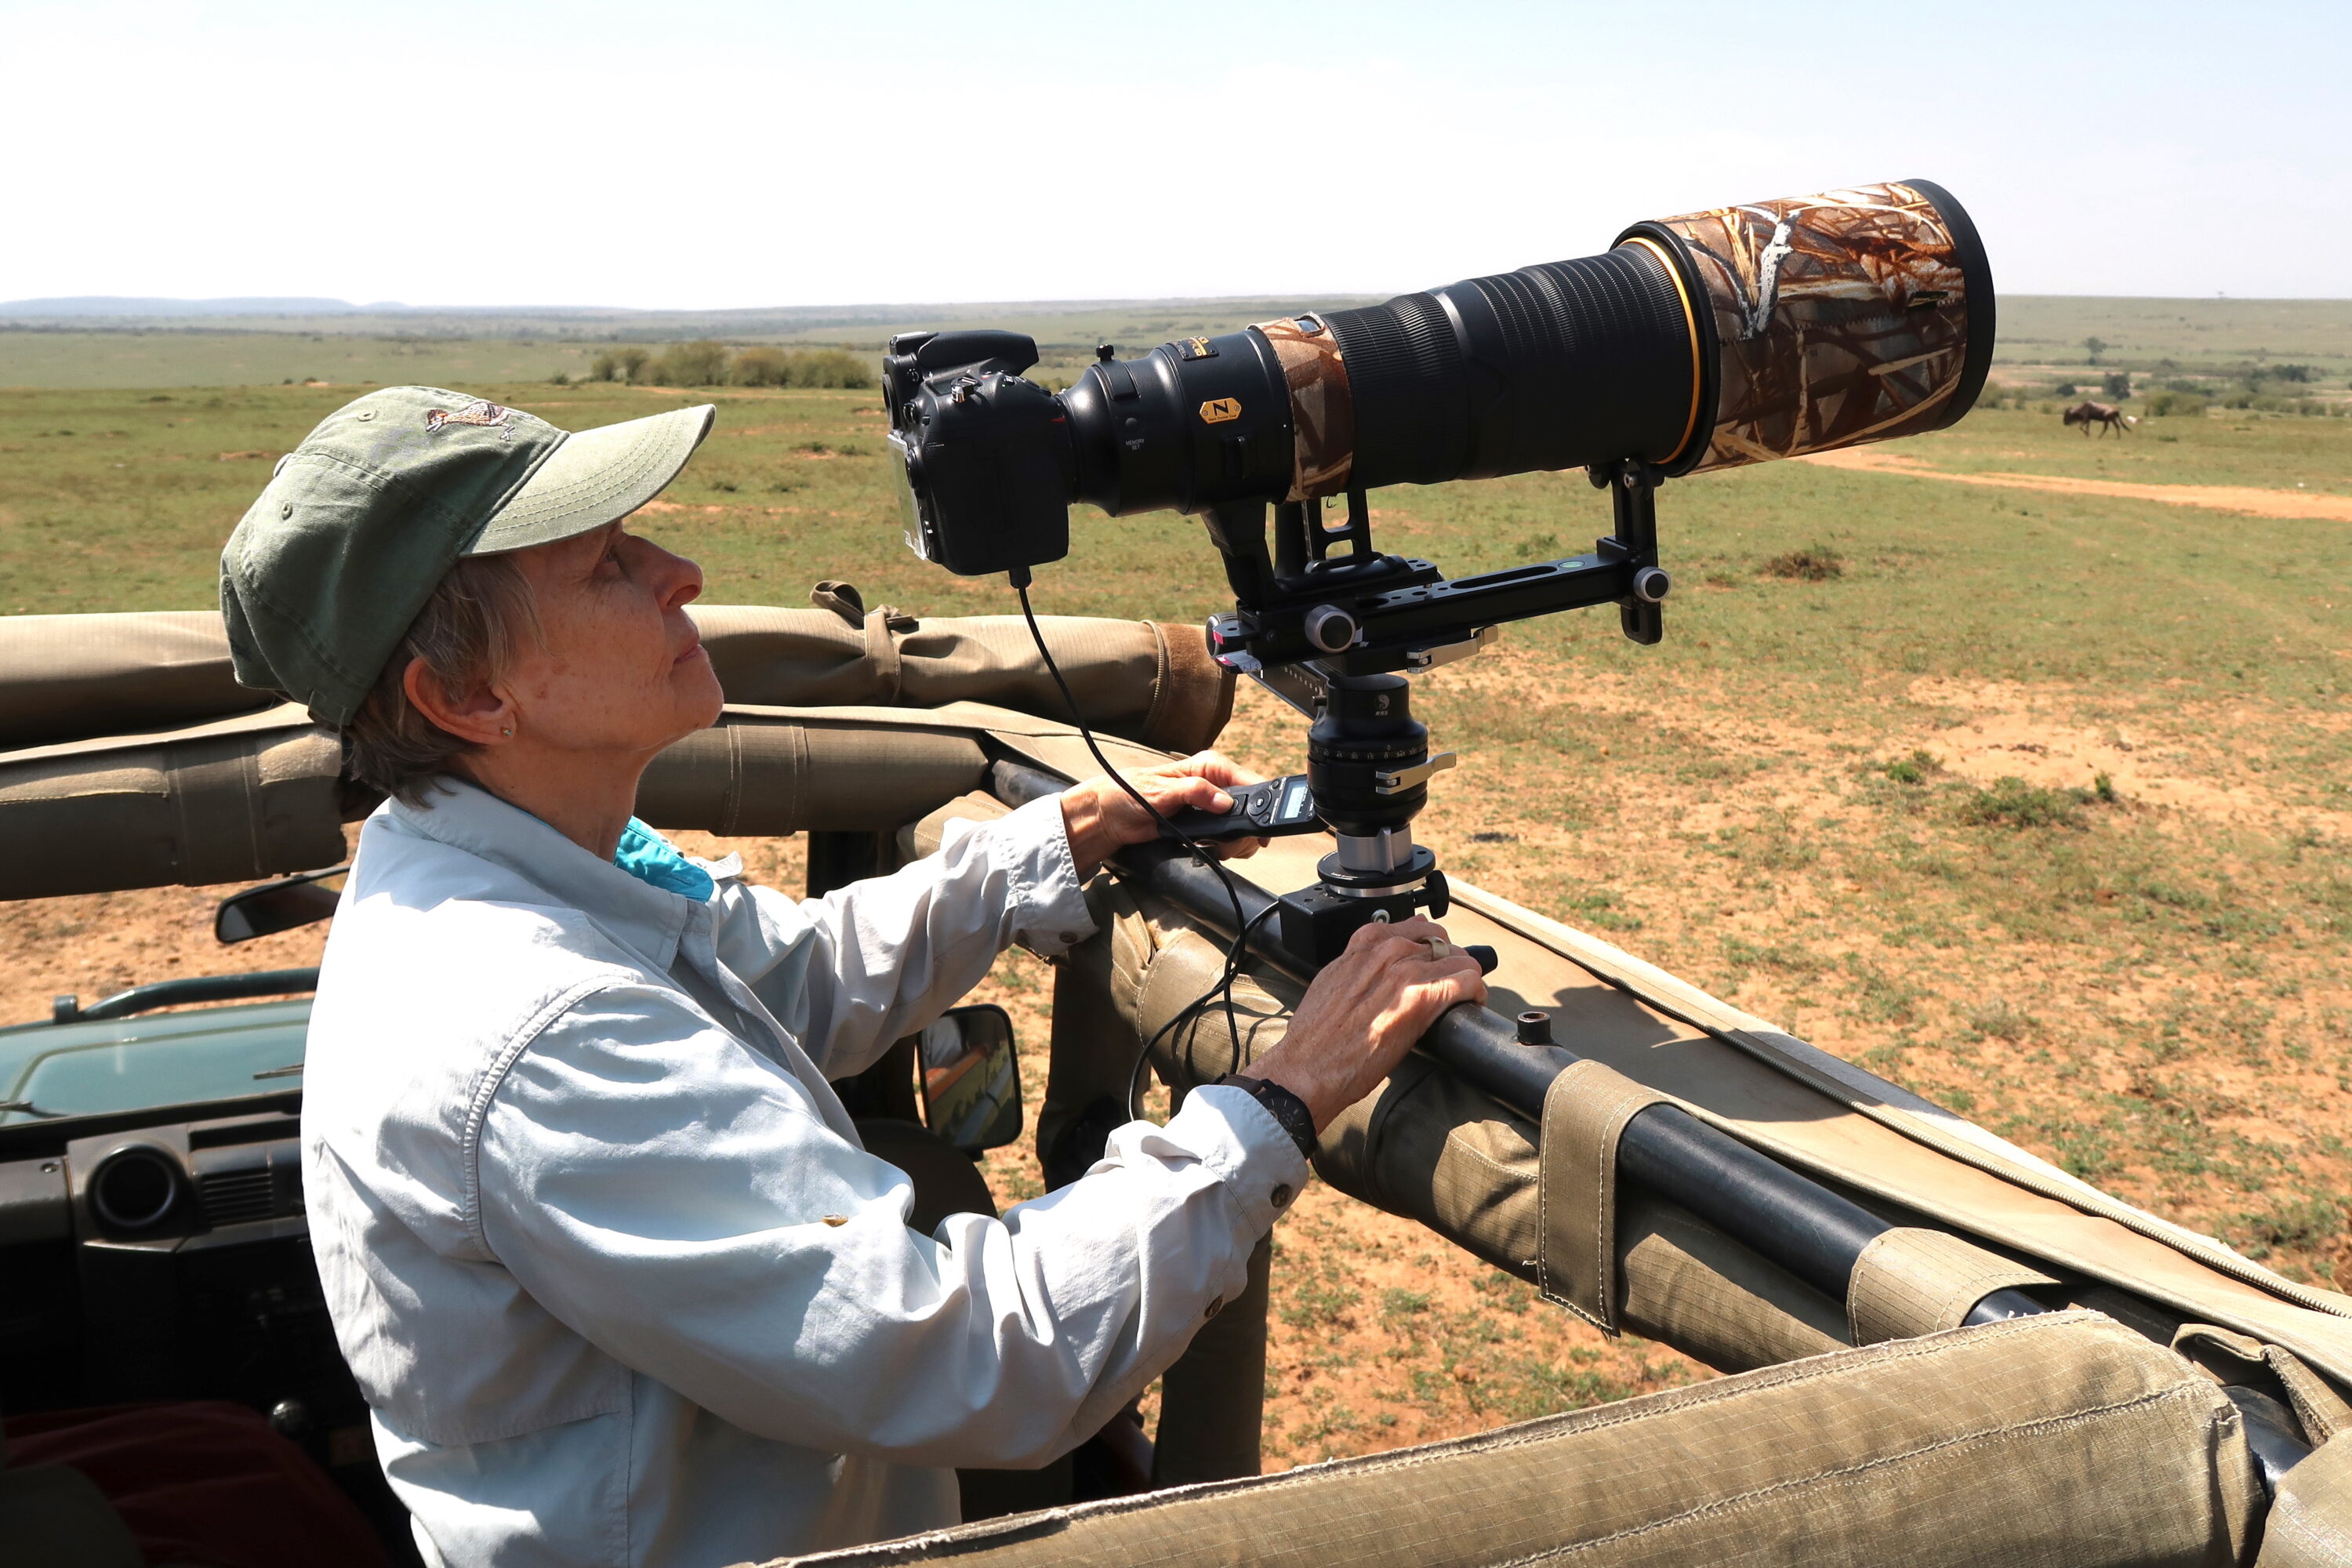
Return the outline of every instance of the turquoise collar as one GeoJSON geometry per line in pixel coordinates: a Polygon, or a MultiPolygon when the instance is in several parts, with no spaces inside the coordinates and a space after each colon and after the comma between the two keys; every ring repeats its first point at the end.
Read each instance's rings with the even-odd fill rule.
{"type": "Polygon", "coordinates": [[[650,886],[701,902],[709,900],[715,890],[715,881],[709,874],[688,859],[679,850],[639,820],[632,817],[621,834],[613,864],[650,886]]]}

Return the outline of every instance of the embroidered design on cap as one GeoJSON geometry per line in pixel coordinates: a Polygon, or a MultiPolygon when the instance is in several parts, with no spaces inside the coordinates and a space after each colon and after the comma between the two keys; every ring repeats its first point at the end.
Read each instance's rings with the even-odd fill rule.
{"type": "Polygon", "coordinates": [[[478,400],[472,406],[455,412],[439,409],[429,410],[425,417],[427,433],[436,433],[448,425],[463,425],[499,428],[502,440],[512,440],[512,409],[484,400],[478,400]]]}

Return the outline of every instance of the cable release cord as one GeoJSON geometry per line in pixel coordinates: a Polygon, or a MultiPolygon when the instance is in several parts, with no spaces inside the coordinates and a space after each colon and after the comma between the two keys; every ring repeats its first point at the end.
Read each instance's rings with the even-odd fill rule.
{"type": "Polygon", "coordinates": [[[1140,1116],[1139,1099],[1152,1050],[1172,1031],[1193,1018],[1220,996],[1237,1058],[1243,1042],[1232,994],[1252,928],[1276,906],[1270,904],[1255,918],[1244,918],[1237,887],[1219,857],[1195,839],[1176,831],[1166,816],[1125,778],[1104,753],[1047,644],[1031,603],[1026,572],[1017,572],[1011,576],[1028,630],[1090,753],[1106,774],[1218,879],[1232,905],[1235,934],[1227,950],[1219,978],[1211,987],[1171,1016],[1144,1046],[1129,1080],[1128,1110],[1130,1117],[1140,1116]]]}

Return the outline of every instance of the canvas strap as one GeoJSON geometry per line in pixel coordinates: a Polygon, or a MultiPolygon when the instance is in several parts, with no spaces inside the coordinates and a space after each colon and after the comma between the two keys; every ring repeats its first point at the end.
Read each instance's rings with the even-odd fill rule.
{"type": "Polygon", "coordinates": [[[1624,1127],[1640,1110],[1672,1099],[1630,1079],[1600,1061],[1588,1058],[1574,1063],[1553,1079],[1544,1103],[1538,1145],[1538,1281],[1543,1296],[1613,1335],[1618,1332],[1615,1307],[1615,1199],[1617,1147],[1624,1127]]]}
{"type": "Polygon", "coordinates": [[[2057,1284],[2050,1276],[2001,1257],[1948,1232],[1916,1227],[1897,1227],[1881,1234],[1864,1247],[1850,1277],[1846,1306],[1853,1344],[1863,1346],[1959,1327],[1970,1309],[1986,1296],[2003,1288],[2057,1284]]]}
{"type": "MultiPolygon", "coordinates": [[[[2246,1334],[2208,1324],[2189,1321],[2178,1328],[2170,1347],[2220,1373],[2226,1373],[2228,1362],[2216,1363],[2222,1356],[2250,1368],[2265,1368],[2276,1377],[2294,1412],[2315,1446],[2328,1442],[2352,1427],[2352,1406],[2292,1352],[2246,1334]]],[[[2245,1381],[2242,1377],[2223,1376],[2223,1381],[2245,1381]]]]}
{"type": "Polygon", "coordinates": [[[879,702],[888,706],[901,701],[903,689],[903,668],[898,640],[894,634],[902,617],[895,606],[884,605],[866,615],[863,625],[867,660],[872,667],[879,702]]]}

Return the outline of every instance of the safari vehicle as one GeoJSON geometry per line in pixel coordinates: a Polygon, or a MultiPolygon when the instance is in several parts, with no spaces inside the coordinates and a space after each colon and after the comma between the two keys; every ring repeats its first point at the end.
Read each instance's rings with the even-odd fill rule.
{"type": "MultiPolygon", "coordinates": [[[[1265,1281],[1211,1321],[1166,1379],[1156,1452],[1119,1423],[1079,1461],[1040,1475],[967,1477],[970,1524],[944,1536],[842,1554],[842,1560],[1505,1562],[1580,1540],[1599,1562],[1712,1560],[1761,1541],[1771,1560],[2071,1563],[2328,1561],[2352,1529],[2334,1436],[2352,1420],[2352,1300],[2294,1282],[2088,1186],[1969,1122],[1568,926],[1457,883],[1448,929],[1496,950],[1492,999],[1517,1033],[1410,1063],[1325,1134],[1322,1179],[1539,1285],[1560,1306],[1739,1375],[1444,1444],[1256,1479],[1265,1346],[1265,1281]],[[1662,1105],[1682,1118],[1684,1167],[1626,1132],[1662,1105]],[[1189,1482],[1163,1509],[1122,1494],[1189,1482]]],[[[391,1558],[411,1552],[330,1330],[306,1239],[297,1156],[308,971],[169,977],[0,1031],[0,1408],[47,1430],[110,1405],[154,1421],[193,1401],[227,1402],[271,1426],[340,1489],[391,1558]]],[[[340,779],[332,738],[231,684],[215,620],[196,614],[0,620],[0,892],[13,897],[270,878],[221,906],[217,929],[232,939],[327,912],[348,823],[372,805],[340,779]]],[[[916,621],[829,587],[818,610],[701,609],[697,617],[731,698],[720,724],[674,747],[646,778],[639,812],[656,826],[748,837],[808,832],[811,885],[821,889],[926,850],[953,816],[988,816],[1097,765],[1055,703],[1017,618],[916,621]]],[[[1106,931],[1056,968],[1047,1172],[1083,1161],[1140,1053],[1176,1089],[1213,1079],[1276,1037],[1302,975],[1260,956],[1241,966],[1232,1013],[1193,1005],[1219,977],[1230,932],[1179,855],[1134,858],[1097,886],[1106,931]]],[[[1008,1136],[1019,1101],[1009,1028],[981,1010],[842,1087],[873,1147],[916,1174],[929,1214],[989,1204],[964,1150],[1008,1136]]],[[[1045,632],[1118,764],[1206,745],[1229,714],[1232,689],[1194,633],[1142,623],[1045,621],[1045,632]]],[[[1252,902],[1315,885],[1317,838],[1289,837],[1248,864],[1236,888],[1252,902]]],[[[0,1510],[63,1506],[20,1456],[0,1510]]]]}

